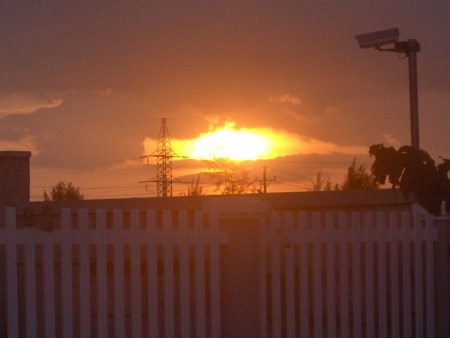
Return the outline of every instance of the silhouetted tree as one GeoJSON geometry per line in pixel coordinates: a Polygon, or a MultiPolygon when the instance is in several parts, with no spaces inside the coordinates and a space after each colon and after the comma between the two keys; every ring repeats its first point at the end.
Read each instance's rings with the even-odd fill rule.
{"type": "Polygon", "coordinates": [[[193,179],[191,184],[185,193],[183,193],[183,195],[188,196],[198,196],[203,195],[203,189],[201,185],[200,187],[200,174],[196,177],[198,178],[194,181],[193,179]]]}
{"type": "Polygon", "coordinates": [[[308,191],[331,191],[332,189],[332,184],[328,176],[326,178],[322,176],[322,170],[320,169],[317,174],[315,179],[310,179],[311,187],[312,188],[307,188],[308,191]]]}
{"type": "Polygon", "coordinates": [[[367,171],[365,165],[362,164],[358,166],[356,164],[356,159],[354,158],[351,165],[349,166],[343,184],[336,187],[336,190],[363,190],[378,189],[379,185],[374,175],[367,171]]]}
{"type": "Polygon", "coordinates": [[[51,188],[50,198],[44,189],[44,201],[61,201],[76,200],[80,200],[84,199],[84,195],[80,193],[79,187],[76,187],[70,182],[67,183],[63,181],[61,181],[51,188]]]}
{"type": "Polygon", "coordinates": [[[255,183],[255,179],[251,179],[249,175],[249,170],[240,162],[234,161],[227,158],[217,158],[207,161],[211,177],[216,186],[216,190],[221,192],[223,194],[241,194],[253,192],[256,192],[255,183]]]}

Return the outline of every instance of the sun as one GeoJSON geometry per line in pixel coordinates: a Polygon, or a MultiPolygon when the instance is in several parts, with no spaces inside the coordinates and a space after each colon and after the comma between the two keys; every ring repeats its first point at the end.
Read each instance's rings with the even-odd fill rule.
{"type": "Polygon", "coordinates": [[[276,139],[272,137],[265,130],[242,128],[238,130],[233,122],[227,122],[223,127],[209,130],[209,132],[200,134],[197,138],[191,140],[183,146],[184,150],[188,157],[196,159],[206,159],[225,158],[236,161],[265,159],[277,157],[274,151],[277,144],[276,139]]]}

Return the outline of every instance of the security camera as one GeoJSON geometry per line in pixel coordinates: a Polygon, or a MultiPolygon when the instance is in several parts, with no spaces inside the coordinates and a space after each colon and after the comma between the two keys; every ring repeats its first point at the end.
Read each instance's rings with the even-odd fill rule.
{"type": "Polygon", "coordinates": [[[399,32],[398,28],[391,28],[393,29],[388,29],[369,33],[357,35],[355,37],[359,44],[360,48],[370,48],[374,47],[377,48],[389,44],[398,42],[399,32]]]}

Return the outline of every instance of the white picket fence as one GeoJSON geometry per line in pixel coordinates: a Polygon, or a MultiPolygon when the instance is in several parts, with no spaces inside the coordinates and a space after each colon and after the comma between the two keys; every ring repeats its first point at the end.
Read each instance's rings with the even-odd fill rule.
{"type": "Polygon", "coordinates": [[[206,229],[202,212],[194,212],[193,219],[188,225],[188,212],[179,211],[177,225],[173,220],[171,210],[164,211],[159,226],[156,211],[147,211],[144,216],[138,211],[131,211],[126,218],[121,210],[114,211],[110,220],[105,210],[97,210],[94,216],[84,209],[74,216],[69,209],[62,210],[60,227],[48,232],[33,228],[16,229],[16,216],[14,208],[6,208],[6,227],[0,230],[0,244],[6,245],[7,267],[7,337],[109,337],[112,331],[114,337],[218,337],[220,333],[219,245],[226,243],[226,234],[218,229],[217,217],[211,213],[206,229]],[[18,271],[19,255],[23,255],[24,271],[18,271]],[[37,271],[41,260],[42,271],[37,271]],[[78,218],[75,225],[72,218],[78,218]]]}
{"type": "MultiPolygon", "coordinates": [[[[221,215],[214,212],[161,211],[95,211],[62,209],[57,226],[51,231],[44,231],[36,227],[24,227],[18,224],[15,209],[6,207],[6,225],[0,228],[0,244],[6,257],[6,337],[70,337],[222,337],[225,323],[221,312],[228,296],[221,291],[221,263],[227,253],[220,249],[236,245],[229,240],[227,227],[221,226],[221,215]]],[[[437,237],[432,217],[402,212],[272,212],[257,216],[259,224],[252,240],[259,239],[259,261],[254,262],[255,275],[259,275],[260,285],[242,285],[242,288],[259,288],[259,308],[249,311],[248,316],[258,316],[259,327],[254,329],[260,337],[315,337],[435,337],[433,247],[437,237]]],[[[233,308],[244,304],[231,304],[233,308]]],[[[234,218],[239,219],[238,210],[234,218]]]]}
{"type": "Polygon", "coordinates": [[[283,214],[273,213],[261,236],[262,267],[261,274],[263,303],[271,304],[263,309],[261,328],[264,337],[394,337],[435,337],[434,298],[433,243],[437,239],[432,217],[417,214],[411,219],[410,213],[385,212],[369,213],[326,212],[298,213],[287,212],[283,214]]]}

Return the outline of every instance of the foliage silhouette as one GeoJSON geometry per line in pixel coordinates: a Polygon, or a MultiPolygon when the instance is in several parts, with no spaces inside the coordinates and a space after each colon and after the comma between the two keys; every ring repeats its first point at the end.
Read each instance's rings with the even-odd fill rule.
{"type": "Polygon", "coordinates": [[[52,187],[50,198],[45,190],[44,193],[44,201],[63,201],[76,200],[80,200],[84,199],[84,195],[80,193],[79,188],[74,186],[71,182],[67,183],[63,181],[59,181],[56,185],[52,187]]]}
{"type": "Polygon", "coordinates": [[[408,146],[403,146],[396,150],[392,147],[384,147],[383,144],[375,144],[369,147],[369,154],[375,157],[375,161],[372,166],[372,172],[379,183],[385,184],[387,177],[395,192],[398,187],[408,201],[412,194],[418,203],[431,214],[436,215],[441,215],[441,205],[444,200],[446,204],[446,212],[450,211],[450,181],[447,174],[450,169],[450,160],[441,158],[444,162],[436,166],[434,161],[426,151],[408,146]]]}

